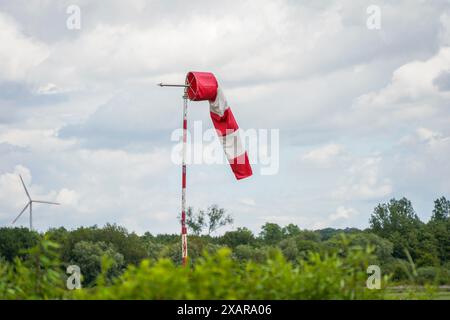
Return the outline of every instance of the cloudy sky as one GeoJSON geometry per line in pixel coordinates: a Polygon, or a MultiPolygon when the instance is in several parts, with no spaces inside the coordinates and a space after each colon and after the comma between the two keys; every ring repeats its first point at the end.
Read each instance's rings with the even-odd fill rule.
{"type": "MultiPolygon", "coordinates": [[[[341,227],[367,227],[370,214],[377,203],[404,196],[411,200],[419,216],[426,221],[430,216],[434,199],[450,193],[450,1],[403,0],[399,1],[237,1],[130,1],[0,0],[0,226],[8,226],[27,201],[18,177],[21,173],[35,198],[62,202],[60,207],[35,206],[34,223],[39,230],[60,226],[72,227],[117,223],[139,233],[179,232],[176,216],[180,209],[180,166],[171,160],[174,146],[171,135],[181,124],[182,91],[154,86],[160,81],[181,82],[189,70],[212,71],[217,75],[241,128],[259,130],[279,130],[279,170],[273,175],[261,175],[262,163],[253,164],[254,177],[237,182],[227,164],[193,164],[188,167],[188,205],[201,209],[216,202],[235,217],[234,227],[245,226],[256,232],[264,222],[294,223],[303,228],[341,227]],[[81,29],[67,28],[67,21],[71,17],[70,4],[80,8],[81,29]],[[367,28],[367,20],[371,17],[370,4],[380,8],[380,29],[367,28]]],[[[207,102],[189,104],[189,122],[200,121],[204,130],[211,129],[207,102]]],[[[277,145],[269,141],[263,148],[268,150],[277,145]]],[[[25,214],[18,222],[27,225],[25,214]]]]}

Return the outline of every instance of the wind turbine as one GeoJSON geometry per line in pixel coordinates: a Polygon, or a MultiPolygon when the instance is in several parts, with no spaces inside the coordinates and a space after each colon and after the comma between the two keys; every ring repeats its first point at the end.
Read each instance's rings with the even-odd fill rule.
{"type": "Polygon", "coordinates": [[[22,178],[20,174],[19,175],[20,179],[23,186],[26,194],[29,200],[25,207],[22,210],[17,217],[13,220],[12,224],[14,224],[25,211],[29,206],[29,216],[30,230],[34,229],[33,228],[32,217],[32,204],[35,203],[42,203],[46,204],[59,205],[59,203],[46,201],[36,200],[32,200],[28,191],[22,178]]]}

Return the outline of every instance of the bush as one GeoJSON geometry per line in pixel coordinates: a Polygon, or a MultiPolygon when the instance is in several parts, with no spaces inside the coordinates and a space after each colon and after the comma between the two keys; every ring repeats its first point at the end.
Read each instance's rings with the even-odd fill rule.
{"type": "Polygon", "coordinates": [[[231,258],[231,251],[225,247],[213,254],[205,253],[203,257],[199,258],[193,268],[185,268],[175,265],[167,258],[154,263],[148,260],[143,260],[139,266],[130,266],[126,272],[109,287],[99,286],[90,291],[80,290],[75,293],[74,298],[85,299],[351,299],[382,298],[384,290],[369,290],[365,288],[365,282],[367,278],[366,270],[370,256],[370,252],[359,250],[348,249],[348,253],[344,259],[337,254],[322,255],[315,253],[311,253],[307,260],[302,260],[298,266],[288,263],[279,250],[273,251],[263,263],[248,262],[243,265],[231,258]]]}
{"type": "Polygon", "coordinates": [[[101,242],[96,243],[85,241],[79,241],[74,247],[70,264],[78,265],[82,271],[83,280],[84,286],[91,286],[101,272],[101,264],[103,256],[110,259],[111,265],[110,269],[108,271],[108,279],[111,279],[119,275],[124,267],[124,259],[123,255],[117,252],[112,245],[101,242]]]}
{"type": "Polygon", "coordinates": [[[61,270],[61,265],[59,261],[57,253],[58,245],[45,238],[37,244],[38,245],[28,250],[27,252],[28,260],[22,261],[17,257],[13,263],[7,262],[0,262],[0,299],[55,299],[62,298],[64,294],[65,277],[61,270]]]}
{"type": "Polygon", "coordinates": [[[244,261],[264,262],[267,258],[267,247],[260,248],[251,246],[249,245],[238,245],[237,247],[233,249],[233,253],[232,256],[239,261],[243,262],[244,261]]]}
{"type": "Polygon", "coordinates": [[[304,240],[302,236],[297,236],[284,240],[279,243],[279,247],[281,248],[282,252],[287,259],[292,262],[296,262],[299,260],[308,258],[309,252],[318,252],[320,248],[320,244],[310,240],[304,240]]]}
{"type": "Polygon", "coordinates": [[[437,284],[442,285],[450,285],[450,269],[443,267],[442,266],[439,270],[437,280],[437,284]]]}
{"type": "Polygon", "coordinates": [[[383,264],[381,267],[382,274],[389,275],[391,281],[398,282],[410,281],[412,276],[412,272],[410,264],[407,261],[399,259],[392,259],[387,263],[383,264]]]}
{"type": "Polygon", "coordinates": [[[436,281],[439,269],[435,267],[421,267],[417,269],[417,282],[420,284],[433,283],[436,281]]]}

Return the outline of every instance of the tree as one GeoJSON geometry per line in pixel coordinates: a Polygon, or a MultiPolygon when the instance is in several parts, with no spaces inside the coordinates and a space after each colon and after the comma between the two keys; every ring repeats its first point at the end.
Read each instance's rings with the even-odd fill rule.
{"type": "Polygon", "coordinates": [[[0,228],[0,257],[2,257],[8,261],[12,261],[16,257],[22,258],[26,255],[25,251],[37,245],[40,239],[39,234],[26,228],[0,228]]]}
{"type": "Polygon", "coordinates": [[[208,211],[200,210],[197,214],[193,213],[192,207],[187,209],[186,216],[186,223],[191,232],[196,235],[200,235],[205,229],[207,235],[211,235],[215,231],[224,226],[233,223],[233,219],[231,215],[227,214],[224,208],[220,208],[216,205],[212,205],[206,210],[208,211]]]}
{"type": "MultiPolygon", "coordinates": [[[[195,265],[204,252],[213,253],[218,250],[221,246],[211,243],[211,238],[202,236],[190,236],[189,241],[188,257],[188,261],[189,265],[195,265]]],[[[160,252],[159,258],[168,258],[178,265],[182,265],[182,260],[179,241],[165,246],[160,252]]]]}
{"type": "Polygon", "coordinates": [[[68,232],[64,227],[60,227],[58,228],[51,228],[47,231],[45,233],[49,238],[50,240],[55,242],[61,244],[65,243],[69,234],[69,230],[68,232]]]}
{"type": "Polygon", "coordinates": [[[370,246],[373,246],[375,250],[375,254],[378,260],[378,263],[383,263],[387,262],[392,259],[393,250],[394,246],[390,241],[376,235],[376,234],[365,232],[359,232],[361,233],[350,235],[350,244],[356,246],[363,248],[370,246]]]}
{"type": "Polygon", "coordinates": [[[81,241],[100,242],[113,245],[116,250],[123,255],[126,264],[138,264],[140,261],[148,256],[148,252],[145,240],[134,233],[129,233],[125,228],[112,224],[106,224],[103,228],[99,228],[96,226],[85,228],[86,227],[81,227],[69,233],[63,245],[63,261],[70,261],[72,258],[72,252],[76,244],[81,241]]]}
{"type": "Polygon", "coordinates": [[[278,224],[274,223],[268,223],[268,222],[261,227],[262,231],[260,232],[260,236],[261,238],[265,243],[273,245],[277,243],[283,239],[283,231],[281,227],[278,224]]]}
{"type": "Polygon", "coordinates": [[[405,198],[399,199],[401,200],[392,199],[386,204],[380,204],[375,208],[370,220],[370,230],[377,235],[389,240],[394,244],[394,256],[401,258],[406,258],[404,250],[407,249],[413,258],[417,258],[417,253],[416,251],[419,245],[419,235],[424,226],[415,212],[410,201],[405,198]]]}
{"type": "Polygon", "coordinates": [[[434,205],[433,213],[431,219],[427,225],[427,228],[434,238],[437,244],[437,250],[439,258],[441,263],[444,263],[450,260],[450,201],[443,197],[440,198],[435,200],[434,205]]]}
{"type": "Polygon", "coordinates": [[[283,234],[288,237],[290,237],[298,235],[301,231],[299,227],[298,226],[291,223],[292,224],[286,225],[288,226],[283,227],[283,234]]]}
{"type": "Polygon", "coordinates": [[[229,231],[224,234],[221,238],[221,243],[222,243],[232,248],[234,248],[238,246],[239,245],[250,245],[254,243],[255,239],[255,238],[252,232],[248,229],[244,227],[245,228],[239,228],[235,231],[229,231]]]}
{"type": "Polygon", "coordinates": [[[304,259],[308,256],[309,252],[315,252],[319,251],[320,243],[313,241],[303,239],[300,235],[295,237],[291,237],[281,241],[278,245],[282,251],[282,252],[286,259],[292,262],[296,262],[300,260],[300,259],[304,259]]]}
{"type": "Polygon", "coordinates": [[[440,198],[435,200],[434,202],[434,206],[433,213],[431,219],[433,221],[444,221],[450,218],[450,201],[445,198],[446,197],[442,197],[440,198]]]}
{"type": "Polygon", "coordinates": [[[112,245],[104,242],[97,242],[97,243],[86,241],[80,241],[74,246],[72,258],[69,264],[74,264],[79,266],[83,277],[83,283],[85,286],[89,286],[93,285],[97,277],[101,271],[101,263],[103,257],[107,257],[111,263],[108,273],[109,279],[120,275],[124,266],[124,259],[123,255],[117,252],[112,245]]]}
{"type": "Polygon", "coordinates": [[[321,234],[315,231],[305,230],[301,230],[296,236],[297,239],[313,241],[314,242],[320,242],[321,240],[321,234]]]}
{"type": "Polygon", "coordinates": [[[385,237],[387,237],[392,233],[397,231],[411,228],[420,224],[420,221],[414,210],[410,201],[405,198],[399,199],[401,200],[392,199],[386,204],[380,204],[375,208],[370,220],[370,228],[376,233],[385,237]]]}
{"type": "Polygon", "coordinates": [[[351,234],[360,232],[361,231],[355,228],[336,229],[332,228],[326,228],[324,229],[316,230],[315,232],[319,234],[320,240],[325,241],[330,239],[336,235],[339,234],[351,234]]]}
{"type": "Polygon", "coordinates": [[[233,257],[242,262],[243,261],[251,261],[259,263],[261,263],[267,259],[268,253],[268,248],[266,247],[259,248],[251,245],[247,245],[243,244],[244,245],[239,245],[234,248],[233,251],[233,257]]]}
{"type": "Polygon", "coordinates": [[[187,208],[186,217],[186,224],[192,234],[196,235],[200,235],[205,225],[205,218],[204,213],[205,212],[201,211],[197,214],[194,213],[192,207],[187,208]]]}
{"type": "Polygon", "coordinates": [[[429,230],[426,226],[422,226],[418,231],[418,235],[417,236],[418,240],[416,245],[413,249],[413,253],[415,256],[415,262],[418,267],[427,266],[438,266],[440,261],[439,260],[439,245],[435,237],[429,230]]]}

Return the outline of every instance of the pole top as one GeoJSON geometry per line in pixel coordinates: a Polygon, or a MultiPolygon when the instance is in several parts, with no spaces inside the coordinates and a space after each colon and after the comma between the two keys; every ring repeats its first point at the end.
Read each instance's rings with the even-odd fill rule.
{"type": "Polygon", "coordinates": [[[162,83],[163,82],[156,84],[161,87],[181,87],[186,88],[190,86],[186,84],[172,84],[162,83]]]}

